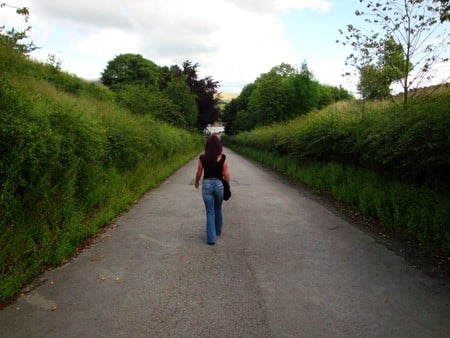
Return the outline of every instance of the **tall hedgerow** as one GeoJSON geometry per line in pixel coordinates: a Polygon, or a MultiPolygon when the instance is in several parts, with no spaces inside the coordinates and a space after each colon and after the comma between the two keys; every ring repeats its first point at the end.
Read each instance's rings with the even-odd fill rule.
{"type": "Polygon", "coordinates": [[[339,199],[358,208],[368,215],[379,219],[388,226],[407,232],[446,254],[450,253],[450,175],[450,98],[448,85],[438,88],[423,89],[425,93],[407,112],[390,101],[376,101],[366,102],[363,108],[358,101],[340,102],[287,122],[259,128],[223,139],[227,144],[300,180],[316,189],[330,192],[339,199]]]}
{"type": "Polygon", "coordinates": [[[116,105],[109,89],[97,84],[86,82],[67,74],[61,74],[46,65],[30,61],[16,52],[0,47],[0,71],[3,75],[0,80],[0,300],[4,300],[14,295],[24,283],[34,276],[45,266],[55,264],[74,253],[75,248],[87,237],[96,233],[100,227],[124,209],[146,191],[157,184],[185,162],[200,151],[203,143],[202,137],[157,121],[150,116],[136,115],[116,105]]]}

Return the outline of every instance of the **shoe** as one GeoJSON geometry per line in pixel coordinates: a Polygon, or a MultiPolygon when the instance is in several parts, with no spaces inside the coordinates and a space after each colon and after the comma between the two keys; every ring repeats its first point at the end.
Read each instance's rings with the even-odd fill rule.
{"type": "Polygon", "coordinates": [[[215,245],[215,242],[208,242],[208,245],[215,245]]]}

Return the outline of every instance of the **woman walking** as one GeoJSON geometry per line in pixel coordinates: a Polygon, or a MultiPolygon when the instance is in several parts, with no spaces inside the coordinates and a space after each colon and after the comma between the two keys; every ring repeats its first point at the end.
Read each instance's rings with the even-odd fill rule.
{"type": "Polygon", "coordinates": [[[205,152],[199,158],[195,181],[195,188],[198,189],[200,180],[203,172],[204,172],[202,187],[202,195],[206,210],[206,227],[207,243],[211,245],[215,244],[217,236],[221,235],[223,223],[222,218],[222,205],[224,193],[224,187],[222,181],[222,177],[229,185],[230,179],[226,157],[222,152],[222,146],[220,140],[216,135],[208,136],[205,147],[205,152]]]}

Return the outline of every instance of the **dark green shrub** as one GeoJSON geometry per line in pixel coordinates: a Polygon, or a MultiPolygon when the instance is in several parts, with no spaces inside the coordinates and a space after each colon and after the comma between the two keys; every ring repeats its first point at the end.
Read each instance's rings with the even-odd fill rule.
{"type": "Polygon", "coordinates": [[[0,80],[0,302],[12,296],[45,266],[55,264],[74,253],[76,247],[87,237],[96,233],[99,227],[106,223],[149,189],[155,186],[186,161],[199,152],[203,145],[202,137],[156,121],[150,116],[133,115],[113,103],[111,92],[103,87],[61,74],[54,69],[55,75],[49,76],[49,67],[23,60],[18,54],[6,52],[0,48],[0,52],[6,59],[0,58],[0,68],[12,65],[0,80]],[[51,78],[52,82],[44,80],[51,78]]]}
{"type": "Polygon", "coordinates": [[[341,201],[348,203],[361,211],[366,215],[381,220],[385,227],[409,234],[414,236],[431,249],[442,254],[450,254],[450,229],[448,225],[450,221],[450,198],[445,194],[423,187],[419,187],[389,179],[366,169],[329,162],[325,163],[317,162],[303,162],[288,156],[283,157],[266,151],[230,143],[230,139],[225,137],[225,142],[235,150],[264,164],[269,165],[320,192],[328,192],[341,201]]]}

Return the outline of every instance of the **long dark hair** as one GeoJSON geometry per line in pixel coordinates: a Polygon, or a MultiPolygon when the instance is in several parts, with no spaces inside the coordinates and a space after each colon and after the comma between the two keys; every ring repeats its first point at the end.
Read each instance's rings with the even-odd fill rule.
{"type": "Polygon", "coordinates": [[[208,164],[213,165],[217,162],[217,159],[218,155],[222,153],[222,145],[220,140],[218,136],[214,135],[212,135],[208,137],[208,138],[205,145],[205,151],[203,155],[203,161],[208,164]]]}

